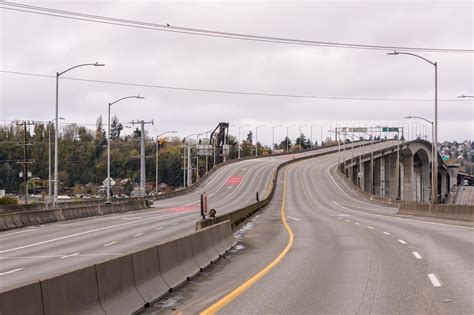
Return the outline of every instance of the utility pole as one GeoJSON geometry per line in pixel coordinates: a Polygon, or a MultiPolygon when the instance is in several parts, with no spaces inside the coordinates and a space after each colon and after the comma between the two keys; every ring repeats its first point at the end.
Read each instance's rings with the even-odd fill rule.
{"type": "Polygon", "coordinates": [[[187,182],[188,188],[191,184],[192,186],[192,169],[191,152],[191,147],[188,143],[187,150],[187,182]]]}
{"type": "Polygon", "coordinates": [[[140,141],[141,145],[140,152],[140,180],[139,197],[145,197],[146,193],[145,187],[146,179],[145,158],[145,132],[144,125],[147,124],[153,124],[153,120],[147,122],[143,120],[139,120],[137,121],[133,121],[132,120],[131,125],[140,124],[141,128],[141,134],[140,141]]]}
{"type": "Polygon", "coordinates": [[[186,143],[184,141],[183,143],[183,188],[186,188],[186,151],[187,151],[186,147],[186,143]]]}
{"type": "Polygon", "coordinates": [[[23,121],[22,123],[16,124],[24,127],[24,143],[19,145],[23,145],[24,149],[24,152],[23,161],[18,161],[18,164],[23,164],[23,170],[24,190],[24,202],[27,206],[28,202],[28,164],[34,163],[34,161],[28,159],[28,146],[32,144],[28,143],[27,142],[27,127],[31,125],[34,125],[34,122],[30,121],[23,121]]]}

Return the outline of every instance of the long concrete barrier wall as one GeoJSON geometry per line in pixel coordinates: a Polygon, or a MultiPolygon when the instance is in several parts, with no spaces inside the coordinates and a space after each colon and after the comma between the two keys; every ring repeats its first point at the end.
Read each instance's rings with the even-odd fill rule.
{"type": "Polygon", "coordinates": [[[131,314],[145,308],[188,280],[197,274],[221,256],[235,244],[230,221],[226,221],[218,224],[192,233],[180,238],[136,251],[119,257],[104,261],[67,273],[16,287],[9,288],[0,293],[0,314],[5,315],[42,315],[59,314],[63,315],[74,314],[131,314]]]}
{"type": "MultiPolygon", "coordinates": [[[[256,202],[250,205],[225,214],[219,215],[214,218],[208,218],[196,222],[196,230],[198,230],[225,221],[230,221],[233,229],[237,228],[248,220],[260,210],[269,204],[274,194],[279,173],[281,169],[290,164],[305,160],[323,156],[337,152],[338,149],[336,144],[333,150],[325,152],[318,152],[315,149],[315,154],[309,155],[291,160],[286,161],[278,165],[272,176],[269,193],[263,200],[256,202]]],[[[370,144],[354,143],[354,145],[349,149],[361,147],[370,144]]]]}
{"type": "Polygon", "coordinates": [[[148,207],[148,202],[145,200],[138,200],[134,201],[114,203],[108,205],[104,204],[87,205],[81,204],[82,206],[61,208],[48,210],[43,210],[12,212],[0,214],[0,231],[34,225],[38,225],[60,221],[115,213],[122,213],[130,211],[134,211],[144,209],[148,207]]]}
{"type": "Polygon", "coordinates": [[[463,205],[441,204],[400,204],[397,214],[403,215],[424,216],[447,219],[459,220],[468,221],[474,221],[474,205],[463,205]]]}

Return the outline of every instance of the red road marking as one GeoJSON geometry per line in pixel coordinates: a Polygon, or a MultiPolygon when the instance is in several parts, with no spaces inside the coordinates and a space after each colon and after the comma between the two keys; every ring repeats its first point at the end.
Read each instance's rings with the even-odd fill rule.
{"type": "Polygon", "coordinates": [[[231,176],[226,182],[227,185],[237,185],[241,183],[243,179],[243,176],[231,176]]]}
{"type": "Polygon", "coordinates": [[[167,209],[170,212],[177,212],[175,213],[184,212],[193,211],[198,209],[198,207],[194,205],[189,205],[191,206],[185,206],[173,208],[167,209]]]}

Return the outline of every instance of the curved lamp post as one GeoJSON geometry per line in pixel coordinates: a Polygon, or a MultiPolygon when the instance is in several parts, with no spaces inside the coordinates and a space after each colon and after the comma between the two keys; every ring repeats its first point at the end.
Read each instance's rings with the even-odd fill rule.
{"type": "Polygon", "coordinates": [[[432,142],[435,150],[434,151],[433,169],[432,178],[434,178],[432,185],[433,185],[433,191],[434,193],[432,197],[432,203],[437,203],[437,194],[438,172],[437,149],[437,138],[438,114],[437,79],[437,74],[438,70],[437,66],[437,62],[433,62],[419,55],[411,53],[405,52],[400,52],[396,51],[387,54],[390,55],[409,55],[420,59],[434,66],[435,92],[435,98],[433,130],[433,138],[432,142]]]}
{"type": "Polygon", "coordinates": [[[250,127],[250,125],[249,124],[245,124],[238,127],[238,159],[240,159],[241,153],[240,154],[241,150],[241,137],[240,139],[241,132],[241,128],[246,127],[250,127]]]}
{"type": "Polygon", "coordinates": [[[303,148],[302,139],[303,141],[302,134],[302,128],[309,126],[307,125],[301,125],[299,128],[300,145],[300,152],[301,152],[303,148]]]}
{"type": "Polygon", "coordinates": [[[112,105],[126,99],[134,98],[141,99],[145,99],[139,95],[136,96],[129,96],[118,99],[108,104],[108,119],[107,140],[107,195],[106,204],[110,203],[111,196],[110,194],[111,190],[110,165],[110,147],[111,137],[110,132],[111,116],[110,114],[112,105]]]}
{"type": "Polygon", "coordinates": [[[283,125],[279,124],[277,125],[272,126],[272,153],[273,155],[274,145],[275,145],[274,138],[274,132],[275,128],[280,127],[283,125]]]}
{"type": "MultiPolygon", "coordinates": [[[[435,162],[433,161],[437,160],[437,150],[436,145],[434,141],[432,141],[432,179],[431,183],[432,187],[431,186],[432,194],[432,203],[435,203],[436,198],[437,194],[437,187],[435,186],[436,182],[434,179],[435,177],[435,162]]],[[[434,128],[434,122],[428,120],[422,117],[418,116],[409,116],[405,118],[408,119],[417,119],[422,120],[432,125],[432,138],[433,140],[434,128]]]]}
{"type": "Polygon", "coordinates": [[[294,127],[296,127],[296,125],[289,125],[291,126],[287,126],[286,141],[286,150],[287,154],[289,151],[289,137],[288,139],[289,132],[289,128],[294,127]]]}
{"type": "Polygon", "coordinates": [[[155,157],[156,161],[155,170],[156,168],[155,181],[155,191],[158,195],[159,174],[158,172],[159,170],[159,137],[160,137],[166,134],[173,133],[177,133],[177,131],[166,131],[156,136],[156,153],[155,157]]]}
{"type": "Polygon", "coordinates": [[[58,152],[58,130],[59,124],[58,119],[59,121],[58,99],[59,93],[59,77],[65,73],[76,68],[86,66],[105,66],[104,64],[100,64],[97,62],[95,63],[81,64],[69,68],[61,72],[56,72],[56,91],[55,114],[55,143],[54,166],[54,192],[53,207],[57,206],[58,196],[58,152]]]}
{"type": "Polygon", "coordinates": [[[267,126],[264,124],[262,125],[260,125],[256,127],[256,136],[255,138],[256,142],[255,147],[256,145],[255,156],[258,156],[258,129],[261,127],[267,126]]]}

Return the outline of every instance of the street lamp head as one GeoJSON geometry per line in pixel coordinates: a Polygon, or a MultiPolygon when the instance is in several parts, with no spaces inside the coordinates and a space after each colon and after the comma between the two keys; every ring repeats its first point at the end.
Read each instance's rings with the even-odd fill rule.
{"type": "Polygon", "coordinates": [[[414,118],[412,116],[409,116],[405,117],[405,119],[409,119],[414,118]]]}
{"type": "Polygon", "coordinates": [[[387,55],[398,55],[399,53],[395,50],[392,52],[387,53],[387,55]]]}
{"type": "Polygon", "coordinates": [[[105,66],[105,64],[99,63],[97,62],[93,65],[96,66],[105,66]]]}
{"type": "Polygon", "coordinates": [[[65,118],[64,117],[60,117],[57,119],[61,120],[65,120],[65,118]]]}
{"type": "Polygon", "coordinates": [[[139,95],[137,95],[136,98],[139,99],[143,99],[146,98],[139,95]]]}

